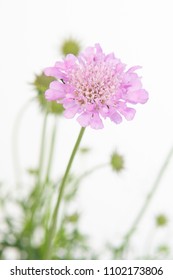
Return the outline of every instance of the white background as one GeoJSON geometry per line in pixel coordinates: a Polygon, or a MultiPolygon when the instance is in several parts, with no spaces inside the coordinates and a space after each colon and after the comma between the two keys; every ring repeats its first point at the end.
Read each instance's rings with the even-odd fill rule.
{"type": "MultiPolygon", "coordinates": [[[[130,67],[134,65],[140,65],[144,68],[139,71],[145,88],[149,93],[150,98],[147,104],[136,106],[137,114],[132,122],[124,121],[120,126],[105,120],[105,128],[99,131],[87,129],[82,144],[91,147],[93,154],[80,162],[80,172],[99,163],[107,161],[109,156],[115,148],[125,157],[125,170],[119,175],[113,174],[108,168],[94,175],[84,182],[80,189],[77,208],[83,215],[81,226],[82,230],[90,235],[92,246],[98,250],[105,242],[110,241],[117,244],[134,219],[154,181],[161,166],[168,152],[173,144],[173,133],[172,129],[173,115],[172,105],[173,101],[172,78],[173,53],[172,32],[173,21],[172,12],[172,1],[166,0],[153,1],[125,0],[90,0],[86,1],[78,0],[48,0],[13,1],[5,0],[0,0],[0,32],[1,36],[0,51],[0,134],[0,180],[10,183],[14,182],[11,145],[13,141],[12,130],[16,115],[25,102],[35,95],[29,83],[33,81],[35,73],[39,73],[43,68],[53,65],[60,57],[59,48],[63,40],[71,36],[80,41],[83,47],[91,46],[98,42],[106,53],[112,52],[130,67]]],[[[154,225],[154,217],[159,213],[164,213],[169,217],[170,229],[159,235],[161,239],[166,239],[171,243],[172,225],[172,176],[173,161],[169,166],[156,195],[142,223],[135,239],[138,255],[143,254],[150,230],[154,225]]],[[[23,118],[19,137],[20,155],[23,171],[29,167],[35,167],[37,163],[42,116],[36,104],[28,108],[23,118]]],[[[55,158],[56,167],[53,172],[54,176],[62,173],[79,130],[79,124],[74,120],[60,120],[58,131],[59,136],[55,158]]],[[[75,161],[75,169],[79,168],[79,161],[75,161]]]]}

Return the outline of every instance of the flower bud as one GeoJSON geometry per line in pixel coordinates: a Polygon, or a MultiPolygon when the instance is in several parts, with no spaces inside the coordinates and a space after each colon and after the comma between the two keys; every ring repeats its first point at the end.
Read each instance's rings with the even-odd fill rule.
{"type": "Polygon", "coordinates": [[[55,114],[61,114],[63,111],[64,110],[61,104],[59,104],[55,101],[53,101],[47,102],[44,95],[46,90],[49,88],[49,84],[56,79],[52,77],[48,77],[44,75],[44,73],[39,74],[41,75],[36,75],[35,79],[33,83],[34,86],[38,94],[37,93],[37,98],[39,103],[42,110],[46,110],[50,113],[55,114]]]}
{"type": "Polygon", "coordinates": [[[161,214],[157,216],[156,219],[156,224],[158,227],[162,227],[166,225],[167,225],[168,221],[166,216],[162,214],[161,214]]]}
{"type": "Polygon", "coordinates": [[[124,161],[123,157],[116,152],[112,154],[111,159],[111,163],[110,161],[113,170],[119,172],[123,169],[124,169],[124,161]]]}
{"type": "Polygon", "coordinates": [[[64,41],[61,47],[61,50],[62,54],[66,56],[68,54],[78,55],[80,51],[80,44],[76,41],[73,39],[68,39],[64,41]]]}

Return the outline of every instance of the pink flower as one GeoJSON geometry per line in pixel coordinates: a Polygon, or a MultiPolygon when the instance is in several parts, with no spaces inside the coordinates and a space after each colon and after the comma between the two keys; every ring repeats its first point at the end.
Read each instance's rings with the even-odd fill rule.
{"type": "Polygon", "coordinates": [[[135,104],[139,103],[144,104],[148,99],[148,94],[142,87],[141,78],[134,72],[141,67],[137,66],[133,67],[125,71],[126,65],[116,58],[113,53],[106,55],[103,52],[99,44],[96,44],[95,47],[89,47],[77,57],[71,54],[67,55],[63,61],[56,62],[55,67],[46,68],[44,72],[47,76],[54,76],[57,80],[50,83],[50,87],[45,93],[46,99],[50,101],[55,100],[59,103],[61,103],[65,109],[64,114],[66,118],[72,118],[76,115],[78,115],[78,121],[82,127],[90,126],[95,129],[103,128],[102,118],[109,118],[118,125],[122,120],[122,116],[128,120],[132,120],[136,112],[134,108],[128,107],[128,104],[135,104]]]}

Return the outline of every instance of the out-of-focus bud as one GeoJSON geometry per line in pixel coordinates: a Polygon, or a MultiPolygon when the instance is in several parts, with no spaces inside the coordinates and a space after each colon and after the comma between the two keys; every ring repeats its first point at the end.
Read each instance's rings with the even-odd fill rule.
{"type": "Polygon", "coordinates": [[[77,223],[79,219],[79,214],[78,213],[74,213],[74,214],[67,216],[66,219],[67,221],[73,223],[77,223]]]}
{"type": "Polygon", "coordinates": [[[113,170],[117,172],[119,172],[123,170],[124,168],[124,159],[121,155],[116,152],[114,152],[111,157],[111,163],[110,161],[113,170]]]}
{"type": "Polygon", "coordinates": [[[158,252],[163,254],[168,255],[170,252],[170,248],[166,245],[160,245],[157,250],[158,252]]]}
{"type": "Polygon", "coordinates": [[[44,95],[45,91],[49,88],[49,84],[54,80],[55,80],[54,78],[45,76],[44,73],[39,74],[41,75],[36,75],[35,79],[33,83],[34,87],[36,90],[38,94],[37,93],[37,98],[39,103],[42,110],[45,110],[49,112],[49,113],[56,114],[62,114],[63,110],[64,110],[62,105],[55,102],[56,101],[47,102],[44,95]]]}
{"type": "Polygon", "coordinates": [[[81,147],[79,150],[80,153],[83,154],[89,153],[91,150],[90,148],[85,146],[86,147],[81,147]]]}
{"type": "Polygon", "coordinates": [[[156,225],[159,227],[165,227],[163,226],[167,225],[168,221],[166,216],[162,214],[161,214],[157,216],[156,219],[156,225]]]}
{"type": "Polygon", "coordinates": [[[79,42],[75,41],[77,40],[72,39],[68,39],[64,41],[61,46],[61,50],[62,54],[66,56],[67,54],[71,54],[75,55],[75,56],[79,54],[81,48],[79,42]]]}

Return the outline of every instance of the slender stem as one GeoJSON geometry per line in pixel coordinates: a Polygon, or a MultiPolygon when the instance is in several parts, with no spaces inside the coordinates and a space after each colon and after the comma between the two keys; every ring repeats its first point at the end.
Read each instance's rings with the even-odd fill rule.
{"type": "Polygon", "coordinates": [[[44,116],[43,124],[42,128],[41,137],[41,143],[40,150],[38,167],[38,171],[36,179],[36,183],[31,193],[28,202],[29,200],[29,204],[28,211],[29,215],[30,216],[26,217],[26,222],[24,228],[24,233],[28,231],[28,227],[29,228],[35,225],[33,225],[33,221],[35,214],[37,208],[39,204],[41,195],[41,179],[43,164],[44,159],[45,143],[46,129],[47,125],[48,113],[46,112],[44,116]]]}
{"type": "Polygon", "coordinates": [[[104,163],[97,165],[90,169],[85,172],[78,177],[75,181],[73,185],[73,187],[77,186],[81,180],[82,180],[86,177],[90,175],[96,171],[105,167],[109,166],[111,164],[108,162],[106,163],[104,163]]]}
{"type": "Polygon", "coordinates": [[[56,131],[57,122],[57,118],[55,117],[54,125],[53,127],[51,140],[50,147],[49,157],[48,162],[46,174],[45,179],[45,183],[46,185],[49,180],[50,173],[52,165],[54,150],[55,145],[56,131]]]}
{"type": "Polygon", "coordinates": [[[38,214],[40,212],[37,210],[41,209],[43,203],[44,203],[45,208],[45,202],[43,202],[43,195],[44,193],[45,188],[48,182],[52,164],[53,155],[55,144],[56,130],[57,120],[56,116],[54,123],[51,138],[49,154],[47,167],[46,174],[45,178],[43,182],[41,182],[41,172],[43,164],[43,153],[45,149],[45,138],[47,122],[47,115],[46,113],[43,123],[41,142],[40,154],[39,165],[38,171],[40,172],[39,178],[37,178],[37,182],[34,189],[31,194],[30,198],[31,204],[29,208],[29,216],[27,221],[26,219],[26,223],[23,231],[24,233],[28,232],[28,227],[31,235],[31,227],[33,231],[35,228],[34,218],[36,213],[38,214]]]}
{"type": "Polygon", "coordinates": [[[57,221],[59,209],[63,194],[66,183],[71,167],[77,151],[79,147],[81,140],[85,130],[86,129],[82,127],[74,147],[68,163],[63,177],[59,188],[59,193],[56,205],[54,210],[50,227],[48,234],[46,238],[45,255],[45,259],[50,259],[51,257],[51,252],[53,244],[55,232],[56,230],[57,221]]]}
{"type": "Polygon", "coordinates": [[[41,178],[43,166],[44,157],[45,153],[44,154],[45,148],[45,138],[46,132],[47,122],[48,112],[46,112],[44,118],[42,131],[41,140],[41,145],[39,159],[38,169],[37,184],[36,182],[37,187],[39,187],[41,183],[41,178]]]}
{"type": "Polygon", "coordinates": [[[18,113],[14,123],[12,135],[12,149],[13,161],[14,169],[16,180],[16,185],[19,186],[20,186],[20,171],[21,169],[19,157],[18,144],[18,140],[19,130],[21,122],[23,115],[26,111],[26,110],[30,105],[33,100],[35,100],[35,96],[34,98],[32,98],[24,104],[18,113]]]}
{"type": "Polygon", "coordinates": [[[155,193],[159,186],[161,180],[165,172],[168,165],[173,154],[173,147],[172,147],[167,156],[165,161],[160,170],[156,178],[150,192],[148,194],[141,209],[138,214],[130,229],[127,233],[124,238],[124,242],[122,244],[118,249],[119,254],[121,255],[128,244],[137,227],[144,215],[155,193]]]}

